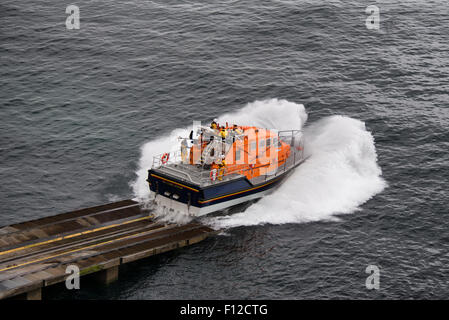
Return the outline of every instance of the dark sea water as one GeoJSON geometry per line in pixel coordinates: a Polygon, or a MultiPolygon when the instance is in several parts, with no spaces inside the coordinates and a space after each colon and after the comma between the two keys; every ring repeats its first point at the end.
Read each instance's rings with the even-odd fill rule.
{"type": "Polygon", "coordinates": [[[313,156],[308,167],[274,194],[283,200],[284,209],[261,202],[249,207],[245,223],[230,223],[223,233],[196,245],[125,266],[118,282],[106,287],[82,282],[80,291],[74,293],[61,288],[49,290],[48,299],[350,299],[447,299],[449,295],[449,228],[448,217],[449,155],[449,6],[447,1],[351,1],[279,0],[205,1],[157,0],[109,1],[1,0],[0,7],[0,226],[136,196],[134,187],[143,154],[142,145],[168,135],[174,128],[186,128],[192,120],[209,121],[218,115],[239,113],[249,102],[258,105],[275,98],[304,105],[308,114],[307,126],[325,127],[331,116],[340,115],[362,121],[374,139],[383,187],[367,180],[353,187],[353,176],[368,174],[356,170],[365,162],[376,167],[376,158],[365,156],[362,151],[374,147],[372,143],[364,142],[361,151],[342,151],[346,159],[355,159],[354,172],[340,171],[341,165],[322,167],[313,156]],[[313,187],[309,194],[317,205],[309,210],[293,201],[303,195],[281,190],[304,189],[308,182],[300,180],[306,175],[313,187]],[[71,3],[80,7],[81,25],[80,30],[67,30],[65,9],[71,3]],[[380,30],[367,30],[365,8],[373,3],[380,8],[380,30]],[[368,290],[365,286],[367,265],[377,265],[380,270],[380,290],[368,290]],[[249,221],[257,213],[289,216],[284,224],[268,218],[261,222],[249,221]]]}

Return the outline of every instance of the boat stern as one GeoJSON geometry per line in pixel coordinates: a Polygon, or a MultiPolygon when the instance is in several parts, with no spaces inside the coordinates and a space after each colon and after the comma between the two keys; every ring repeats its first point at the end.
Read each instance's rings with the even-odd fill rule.
{"type": "Polygon", "coordinates": [[[202,190],[197,186],[174,178],[163,174],[156,169],[150,169],[148,172],[148,178],[147,180],[149,184],[150,190],[156,194],[155,201],[158,207],[162,208],[163,210],[167,210],[189,215],[194,216],[198,215],[199,211],[195,205],[202,196],[202,190]]]}

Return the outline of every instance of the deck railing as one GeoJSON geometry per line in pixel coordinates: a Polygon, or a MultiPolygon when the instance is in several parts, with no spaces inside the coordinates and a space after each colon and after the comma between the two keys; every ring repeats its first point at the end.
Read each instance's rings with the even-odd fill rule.
{"type": "MultiPolygon", "coordinates": [[[[210,165],[190,164],[190,147],[186,149],[162,154],[154,156],[152,166],[153,170],[162,168],[165,172],[178,178],[195,184],[204,185],[209,185],[233,179],[237,176],[243,176],[252,175],[252,171],[264,167],[271,167],[269,164],[262,166],[251,165],[243,169],[240,164],[232,164],[225,166],[224,170],[217,169],[214,180],[212,176],[210,165]],[[188,170],[190,166],[197,166],[197,170],[188,170]]],[[[285,143],[289,144],[291,148],[290,155],[284,162],[284,164],[262,174],[260,178],[266,180],[271,176],[275,176],[288,170],[304,159],[304,144],[300,130],[278,131],[278,138],[285,143]]]]}

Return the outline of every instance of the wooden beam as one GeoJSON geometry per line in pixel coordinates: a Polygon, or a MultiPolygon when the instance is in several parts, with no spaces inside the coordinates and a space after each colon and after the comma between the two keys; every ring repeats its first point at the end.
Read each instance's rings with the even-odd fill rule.
{"type": "Polygon", "coordinates": [[[119,266],[115,266],[101,271],[100,271],[95,274],[98,281],[99,281],[103,284],[107,285],[110,284],[118,279],[119,271],[119,266]]]}

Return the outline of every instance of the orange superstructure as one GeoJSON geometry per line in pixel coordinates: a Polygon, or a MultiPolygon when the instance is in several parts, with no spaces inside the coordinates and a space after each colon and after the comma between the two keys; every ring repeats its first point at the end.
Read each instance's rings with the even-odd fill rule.
{"type": "Polygon", "coordinates": [[[305,161],[302,134],[300,130],[290,130],[282,131],[270,130],[253,126],[243,126],[231,125],[221,126],[215,118],[210,126],[194,126],[188,138],[179,137],[181,144],[180,150],[160,155],[153,158],[153,165],[148,174],[148,179],[150,190],[155,193],[155,204],[169,211],[185,212],[192,216],[199,216],[257,199],[270,192],[296,167],[305,161]]]}
{"type": "MultiPolygon", "coordinates": [[[[280,140],[277,133],[271,130],[263,129],[252,126],[229,126],[224,128],[227,134],[225,138],[221,137],[222,130],[216,130],[218,139],[222,138],[222,148],[219,143],[213,148],[209,148],[210,156],[217,159],[210,164],[212,170],[217,169],[217,177],[237,173],[244,175],[249,179],[254,178],[274,170],[283,165],[290,154],[290,145],[280,140]],[[224,171],[221,165],[224,159],[224,171]]],[[[195,165],[204,161],[204,152],[212,140],[208,139],[202,140],[200,136],[200,143],[192,146],[190,152],[190,164],[195,165]],[[201,146],[201,151],[198,147],[201,146]]]]}

